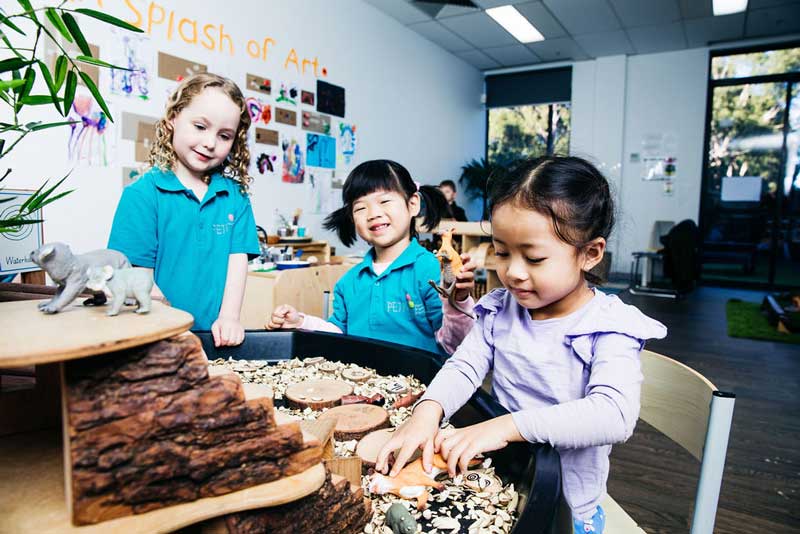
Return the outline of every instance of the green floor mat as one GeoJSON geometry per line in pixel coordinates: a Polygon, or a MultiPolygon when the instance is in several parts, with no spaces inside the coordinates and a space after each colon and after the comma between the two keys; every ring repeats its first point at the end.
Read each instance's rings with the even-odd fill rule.
{"type": "Polygon", "coordinates": [[[796,333],[786,335],[770,325],[765,315],[761,312],[759,304],[732,299],[726,303],[726,311],[728,331],[728,335],[732,337],[744,338],[800,344],[800,334],[796,333]]]}

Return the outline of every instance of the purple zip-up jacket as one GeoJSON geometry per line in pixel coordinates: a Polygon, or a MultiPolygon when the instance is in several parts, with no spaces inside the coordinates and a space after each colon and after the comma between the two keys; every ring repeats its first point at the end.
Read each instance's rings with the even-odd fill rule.
{"type": "Polygon", "coordinates": [[[493,395],[511,414],[518,430],[525,439],[534,443],[546,442],[557,448],[561,456],[564,497],[576,518],[589,519],[605,495],[611,444],[624,441],[630,437],[638,419],[642,377],[639,355],[647,339],[666,337],[666,327],[618,299],[596,290],[593,298],[578,310],[567,316],[544,320],[532,320],[529,311],[520,305],[506,289],[497,289],[483,297],[476,305],[477,322],[458,349],[434,378],[422,400],[434,400],[442,406],[445,420],[463,406],[491,371],[493,395]]]}

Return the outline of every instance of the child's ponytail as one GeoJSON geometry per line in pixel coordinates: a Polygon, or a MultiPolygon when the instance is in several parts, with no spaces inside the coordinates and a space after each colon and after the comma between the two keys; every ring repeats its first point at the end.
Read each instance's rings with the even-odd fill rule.
{"type": "MultiPolygon", "coordinates": [[[[447,211],[447,201],[443,194],[438,187],[429,185],[422,185],[418,187],[418,192],[421,198],[421,204],[420,217],[422,217],[422,224],[430,232],[438,226],[443,216],[447,211]]],[[[417,234],[414,219],[411,222],[411,236],[416,238],[417,234]]]]}
{"type": "Polygon", "coordinates": [[[346,205],[331,213],[324,219],[323,227],[327,230],[336,232],[339,239],[346,247],[352,246],[356,241],[356,234],[355,225],[351,213],[351,207],[346,205]]]}

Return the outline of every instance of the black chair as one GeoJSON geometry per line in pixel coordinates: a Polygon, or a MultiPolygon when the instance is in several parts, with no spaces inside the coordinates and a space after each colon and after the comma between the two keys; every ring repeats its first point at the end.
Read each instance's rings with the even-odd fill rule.
{"type": "Polygon", "coordinates": [[[700,246],[699,229],[694,221],[687,219],[672,227],[667,234],[659,238],[663,248],[655,252],[633,252],[630,293],[637,295],[646,295],[670,298],[676,298],[694,289],[699,278],[700,268],[700,246]],[[651,282],[646,285],[638,283],[640,262],[644,258],[651,260],[662,260],[665,280],[651,282]]]}

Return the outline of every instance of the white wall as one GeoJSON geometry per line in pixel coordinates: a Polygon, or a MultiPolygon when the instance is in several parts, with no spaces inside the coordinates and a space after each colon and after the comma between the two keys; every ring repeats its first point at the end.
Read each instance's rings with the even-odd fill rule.
{"type": "MultiPolygon", "coordinates": [[[[421,183],[436,183],[445,178],[457,178],[464,162],[484,154],[485,118],[480,100],[484,76],[477,70],[360,0],[307,0],[200,2],[189,0],[161,0],[155,4],[144,0],[105,0],[105,10],[132,22],[137,17],[126,1],[142,14],[145,27],[149,5],[163,6],[165,23],[152,25],[153,49],[207,64],[211,72],[222,74],[244,86],[246,72],[272,78],[274,102],[281,81],[297,82],[300,87],[315,91],[316,79],[312,74],[301,75],[283,65],[292,47],[301,58],[317,59],[329,70],[325,80],[346,88],[346,121],[357,125],[358,146],[354,165],[367,159],[390,158],[404,164],[421,183]],[[175,33],[168,39],[166,22],[173,11],[176,25],[183,17],[224,27],[234,46],[234,55],[183,42],[175,33]],[[266,36],[274,39],[266,60],[249,58],[245,47],[249,38],[261,43],[266,36]]],[[[77,191],[46,209],[45,240],[69,242],[77,252],[105,246],[121,188],[121,165],[133,165],[133,143],[119,138],[122,110],[160,116],[171,83],[154,79],[152,100],[145,102],[110,96],[108,100],[117,123],[106,136],[111,146],[112,165],[105,167],[71,163],[67,156],[67,129],[43,131],[22,142],[1,164],[15,169],[3,185],[13,188],[37,188],[45,178],[60,177],[73,167],[67,186],[77,191]]],[[[303,222],[315,238],[336,239],[320,229],[324,214],[310,215],[310,185],[281,183],[280,176],[266,177],[256,174],[252,200],[257,223],[274,230],[274,211],[277,207],[288,216],[295,207],[304,207],[303,222]]],[[[89,41],[98,43],[102,50],[115,36],[87,20],[84,27],[89,41]]],[[[27,110],[22,120],[49,118],[41,108],[27,110]]],[[[81,0],[75,3],[97,9],[97,1],[81,0]]],[[[337,176],[345,177],[347,169],[337,169],[337,176]]]]}
{"type": "Polygon", "coordinates": [[[571,153],[588,157],[597,163],[609,179],[616,191],[618,215],[617,226],[609,247],[613,254],[613,272],[628,272],[632,252],[648,248],[653,223],[658,220],[698,219],[701,186],[707,79],[708,48],[625,57],[619,56],[575,63],[573,68],[571,153]],[[642,162],[631,162],[631,153],[643,153],[642,140],[650,134],[666,134],[676,140],[670,154],[678,159],[673,196],[664,195],[662,182],[648,182],[641,179],[642,162]]]}

